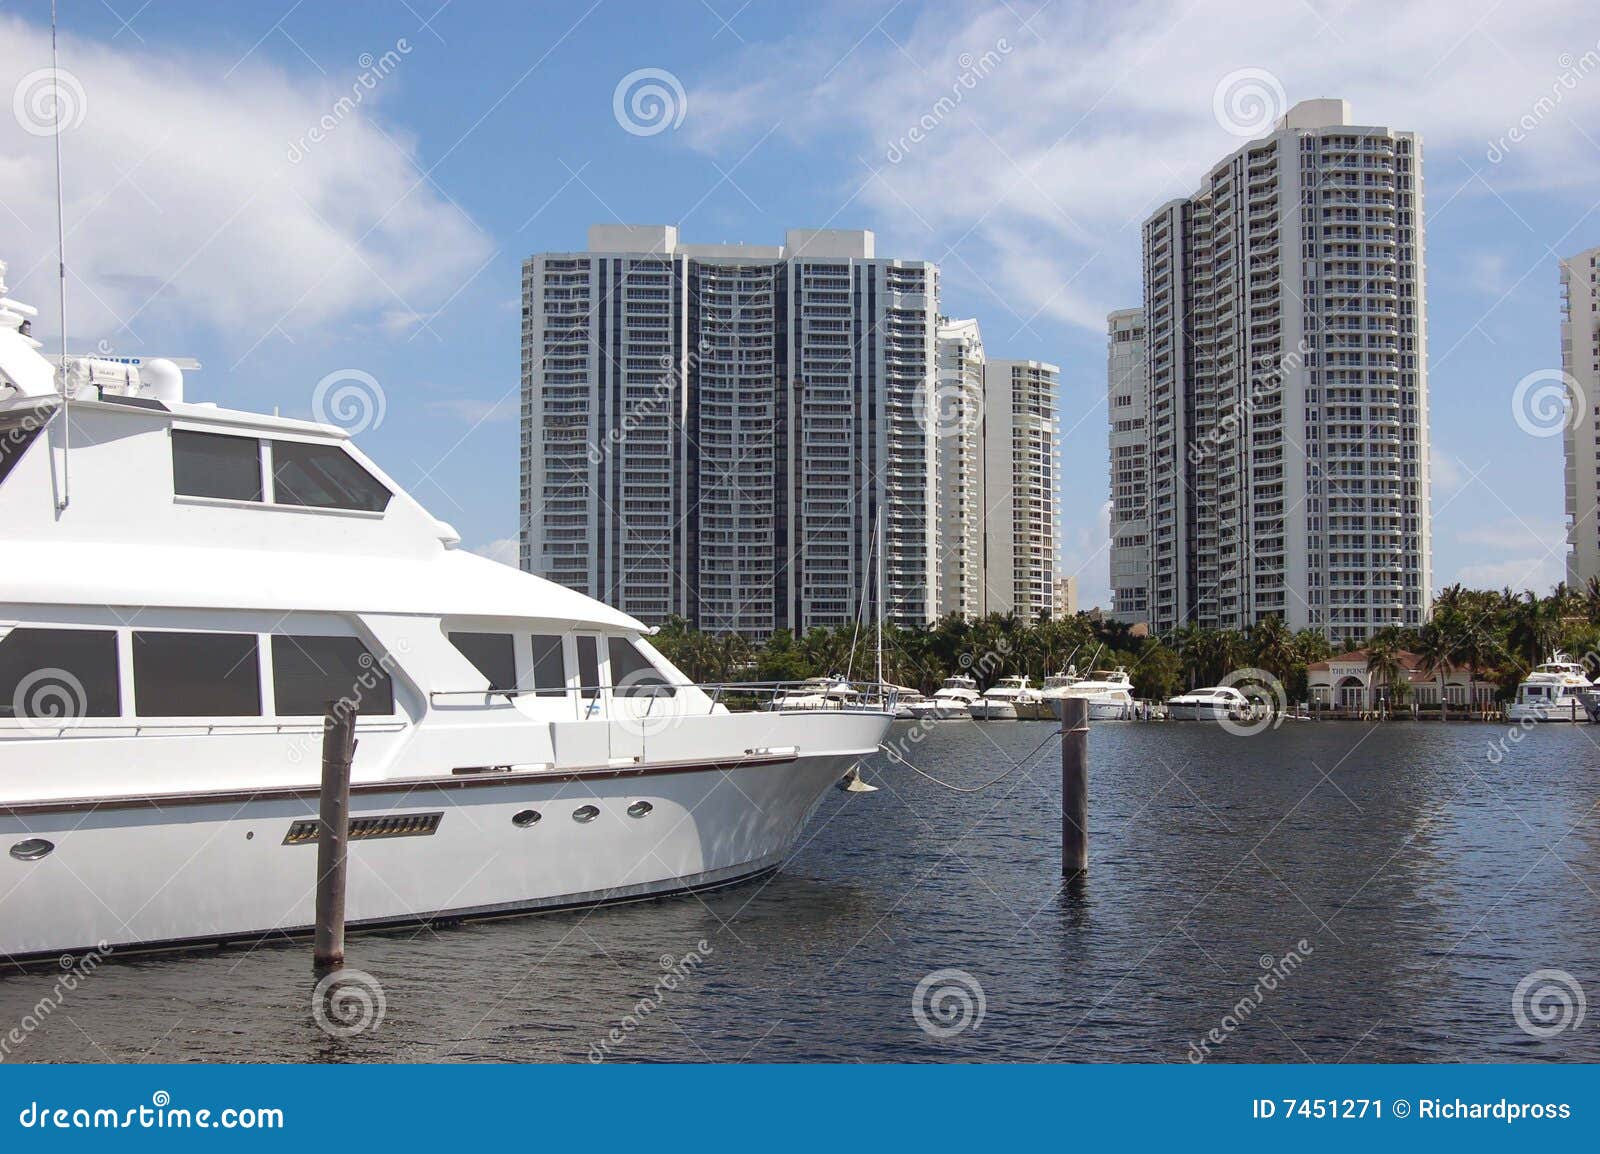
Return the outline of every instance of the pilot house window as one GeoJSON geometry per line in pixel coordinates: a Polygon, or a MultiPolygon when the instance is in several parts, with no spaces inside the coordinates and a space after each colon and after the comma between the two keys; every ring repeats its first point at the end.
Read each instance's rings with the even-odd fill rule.
{"type": "Polygon", "coordinates": [[[390,499],[390,492],[338,445],[276,441],[272,443],[274,498],[278,504],[382,513],[390,499]]]}
{"type": "Polygon", "coordinates": [[[259,502],[263,499],[259,440],[252,438],[175,430],[171,433],[173,453],[174,488],[177,495],[259,502]]]}

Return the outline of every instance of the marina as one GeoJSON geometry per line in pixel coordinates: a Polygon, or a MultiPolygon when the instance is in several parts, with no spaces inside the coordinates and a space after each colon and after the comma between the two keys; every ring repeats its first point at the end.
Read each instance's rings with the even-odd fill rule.
{"type": "MultiPolygon", "coordinates": [[[[387,1008],[380,1029],[331,1038],[301,1011],[312,984],[304,945],[282,944],[101,964],[61,1015],[50,1016],[7,1061],[587,1061],[615,1028],[626,1036],[604,1056],[624,1061],[1099,1060],[1183,1063],[1265,971],[1260,960],[1309,944],[1304,964],[1210,1055],[1217,1061],[1600,1061],[1600,1033],[1586,1028],[1537,1039],[1518,1029],[1507,1006],[1512,987],[1543,964],[1580,968],[1600,950],[1587,879],[1600,867],[1589,736],[1574,726],[1541,726],[1496,765],[1487,727],[1396,722],[1358,733],[1347,726],[1290,726],[1240,739],[1216,727],[1096,725],[1091,730],[1090,872],[1081,889],[1063,891],[1054,816],[1059,806],[1058,742],[989,791],[958,795],[880,756],[865,766],[878,794],[829,793],[782,871],[750,885],[695,897],[507,920],[352,935],[348,961],[380,984],[387,1008]],[[983,991],[982,1023],[946,1037],[929,1036],[908,1011],[915,986],[930,972],[953,968],[969,973],[983,991]],[[673,959],[700,957],[655,1010],[623,1029],[673,959]]],[[[939,725],[936,737],[912,746],[910,723],[896,723],[888,738],[923,770],[962,785],[979,785],[1050,737],[1051,724],[939,725]]],[[[15,1019],[49,992],[58,977],[43,972],[0,981],[0,1014],[15,1019]]]]}

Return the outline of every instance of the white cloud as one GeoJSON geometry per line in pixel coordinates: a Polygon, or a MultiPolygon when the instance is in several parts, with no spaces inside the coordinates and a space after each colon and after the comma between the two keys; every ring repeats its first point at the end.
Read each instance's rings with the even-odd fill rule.
{"type": "Polygon", "coordinates": [[[1115,6],[930,5],[905,29],[903,9],[874,26],[875,12],[835,8],[806,37],[751,47],[720,75],[741,79],[694,88],[684,135],[695,148],[738,156],[771,128],[800,141],[841,137],[864,163],[838,190],[847,215],[876,214],[898,252],[925,253],[966,289],[1003,298],[1020,322],[1040,313],[1099,332],[1106,312],[1138,294],[1139,224],[1159,203],[1194,191],[1207,167],[1240,143],[1213,116],[1213,97],[1222,78],[1238,69],[1264,69],[1279,80],[1289,102],[1328,95],[1348,99],[1357,124],[1386,124],[1419,131],[1438,162],[1430,168],[1430,195],[1469,181],[1468,195],[1492,195],[1468,175],[1475,168],[1497,192],[1525,186],[1582,188],[1600,173],[1588,126],[1600,120],[1600,32],[1588,3],[1564,0],[1509,6],[1490,0],[1357,0],[1334,11],[1309,3],[1264,19],[1253,0],[1201,4],[1148,0],[1115,6]],[[1491,164],[1489,152],[1537,107],[1537,125],[1491,164]]]}
{"type": "Polygon", "coordinates": [[[489,542],[481,546],[473,548],[471,552],[498,562],[515,567],[519,565],[519,541],[515,538],[501,538],[489,542]]]}
{"type": "MultiPolygon", "coordinates": [[[[277,326],[288,335],[351,319],[406,326],[440,305],[485,260],[491,245],[473,223],[423,181],[411,139],[380,127],[375,116],[386,86],[405,84],[404,56],[352,108],[335,105],[351,95],[358,75],[290,74],[254,56],[235,67],[233,59],[132,49],[65,36],[60,63],[83,96],[82,120],[63,134],[71,334],[82,344],[104,337],[116,348],[133,348],[156,319],[216,326],[241,353],[277,326]],[[305,144],[307,133],[338,112],[321,143],[305,144]]],[[[0,113],[0,209],[13,289],[46,312],[54,300],[55,203],[51,138],[31,133],[9,110],[0,113]]],[[[13,17],[0,18],[0,99],[12,96],[25,76],[49,64],[49,33],[13,17]]]]}
{"type": "Polygon", "coordinates": [[[1467,565],[1460,568],[1453,580],[1468,588],[1497,590],[1508,586],[1517,593],[1530,589],[1543,595],[1565,578],[1565,565],[1563,557],[1559,554],[1545,557],[1532,556],[1467,565]]]}
{"type": "Polygon", "coordinates": [[[1453,534],[1453,541],[1493,560],[1475,561],[1458,567],[1456,574],[1443,583],[1458,582],[1470,588],[1500,588],[1508,586],[1517,591],[1531,589],[1543,593],[1565,578],[1566,539],[1564,523],[1556,520],[1507,517],[1474,524],[1453,534]]]}
{"type": "Polygon", "coordinates": [[[1537,518],[1529,520],[1518,517],[1506,517],[1494,521],[1478,522],[1453,534],[1455,541],[1461,544],[1479,546],[1501,552],[1514,551],[1554,551],[1559,556],[1565,548],[1566,535],[1564,522],[1537,518]]]}

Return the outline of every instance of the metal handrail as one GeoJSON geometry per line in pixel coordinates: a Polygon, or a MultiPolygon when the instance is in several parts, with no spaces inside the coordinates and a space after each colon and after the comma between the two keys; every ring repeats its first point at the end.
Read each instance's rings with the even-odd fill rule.
{"type": "Polygon", "coordinates": [[[893,711],[902,687],[866,681],[829,678],[799,680],[697,683],[687,682],[615,686],[605,685],[568,686],[563,689],[509,689],[493,687],[479,689],[435,690],[429,692],[430,704],[444,704],[447,698],[478,699],[486,706],[511,705],[521,697],[564,698],[573,703],[580,720],[593,716],[598,707],[591,703],[631,698],[649,699],[644,716],[652,715],[656,699],[675,697],[683,690],[698,689],[709,698],[708,714],[716,711],[717,707],[742,698],[753,699],[757,708],[750,710],[729,710],[736,712],[778,709],[787,695],[822,696],[824,704],[802,708],[834,711],[850,709],[893,711]],[[852,696],[829,703],[829,699],[840,685],[848,689],[852,696]]]}

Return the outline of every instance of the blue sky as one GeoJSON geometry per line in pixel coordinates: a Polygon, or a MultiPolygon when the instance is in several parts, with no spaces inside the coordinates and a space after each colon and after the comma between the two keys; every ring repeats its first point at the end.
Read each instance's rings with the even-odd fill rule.
{"type": "MultiPolygon", "coordinates": [[[[519,264],[532,251],[581,248],[592,222],[677,223],[685,240],[780,243],[786,227],[872,228],[881,254],[940,263],[947,314],[979,317],[991,355],[1051,360],[1063,367],[1064,568],[1079,572],[1084,605],[1105,599],[1104,313],[1139,302],[1139,222],[1160,202],[1193,191],[1205,167],[1239,144],[1250,102],[1218,112],[1219,94],[1242,85],[1268,107],[1320,95],[1350,99],[1357,123],[1411,128],[1424,134],[1434,456],[1434,582],[1546,587],[1562,574],[1561,438],[1529,434],[1512,407],[1518,381],[1559,365],[1557,257],[1600,244],[1600,12],[1583,2],[1289,3],[1264,21],[1260,4],[1148,2],[1107,7],[1024,0],[985,4],[705,2],[501,4],[416,0],[316,5],[66,0],[61,65],[71,77],[66,135],[70,335],[75,348],[199,356],[190,398],[309,416],[318,381],[359,370],[378,384],[382,411],[369,407],[359,442],[474,547],[503,555],[516,530],[519,264]],[[672,115],[658,132],[627,131],[613,110],[619,82],[640,69],[664,70],[672,115]]],[[[41,307],[40,335],[55,331],[52,142],[38,128],[34,71],[48,64],[48,4],[0,4],[0,92],[13,94],[13,116],[0,118],[0,248],[15,295],[41,307]]],[[[349,375],[330,386],[372,389],[349,375]]]]}

